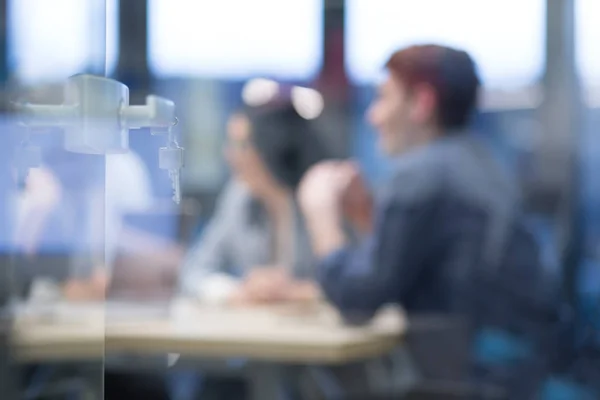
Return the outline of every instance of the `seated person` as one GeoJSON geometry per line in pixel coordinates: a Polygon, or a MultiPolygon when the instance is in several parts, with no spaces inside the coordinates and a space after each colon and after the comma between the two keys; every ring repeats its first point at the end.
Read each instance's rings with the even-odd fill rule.
{"type": "Polygon", "coordinates": [[[313,258],[303,221],[295,202],[296,189],[304,173],[313,165],[326,158],[327,153],[311,123],[300,116],[288,101],[247,109],[232,116],[228,124],[228,141],[226,156],[234,176],[218,200],[216,211],[200,240],[190,251],[185,261],[181,283],[184,292],[203,301],[241,304],[291,300],[316,299],[319,293],[312,281],[314,274],[313,258]]]}
{"type": "MultiPolygon", "coordinates": [[[[257,108],[250,108],[232,115],[228,122],[228,142],[225,155],[234,175],[218,199],[215,213],[199,240],[190,250],[182,267],[181,288],[186,295],[214,304],[246,305],[285,301],[312,301],[319,298],[319,292],[314,282],[314,261],[302,218],[295,202],[296,189],[304,173],[312,166],[326,158],[327,153],[311,123],[300,116],[288,101],[276,104],[271,103],[257,108]]],[[[200,383],[204,384],[203,393],[214,391],[224,398],[240,398],[242,394],[231,395],[230,389],[243,392],[237,379],[221,382],[217,379],[202,380],[198,374],[180,372],[169,377],[172,398],[192,398],[200,383]]]]}
{"type": "MultiPolygon", "coordinates": [[[[299,189],[299,197],[316,255],[320,260],[319,279],[325,296],[352,322],[359,323],[368,319],[384,304],[401,303],[409,314],[431,314],[464,319],[471,328],[464,339],[474,347],[464,378],[501,386],[514,399],[535,399],[541,378],[551,361],[543,358],[551,353],[554,344],[552,334],[558,296],[556,283],[540,265],[538,245],[523,224],[516,185],[508,179],[480,140],[469,132],[469,120],[475,109],[480,84],[472,58],[463,51],[436,45],[412,46],[394,53],[386,65],[389,73],[369,111],[368,118],[378,132],[380,148],[387,154],[395,157],[391,180],[373,200],[354,165],[347,162],[325,162],[308,172],[299,189]],[[352,245],[342,230],[344,216],[355,222],[365,235],[360,243],[352,245]],[[499,342],[505,350],[493,352],[499,342]]],[[[444,363],[444,354],[434,354],[437,363],[444,363]]]]}
{"type": "MultiPolygon", "coordinates": [[[[62,285],[64,296],[71,300],[99,300],[104,298],[109,281],[111,267],[118,250],[135,251],[147,246],[149,239],[156,247],[156,243],[142,234],[134,234],[135,229],[123,225],[122,220],[123,215],[129,212],[141,212],[148,209],[152,203],[151,185],[148,171],[139,156],[133,152],[106,156],[105,185],[85,184],[85,180],[94,182],[93,176],[75,176],[74,171],[83,169],[78,163],[78,155],[66,155],[62,152],[51,157],[48,166],[31,169],[27,178],[23,189],[17,199],[17,219],[16,240],[17,246],[26,257],[33,258],[41,251],[41,247],[49,247],[48,243],[60,241],[57,237],[62,237],[67,244],[74,242],[74,238],[85,237],[83,246],[92,247],[92,243],[101,243],[104,248],[104,264],[100,260],[90,273],[83,271],[75,271],[62,285]],[[104,214],[104,221],[94,221],[93,216],[104,214]],[[74,206],[78,201],[82,207],[74,206]],[[71,224],[78,219],[80,223],[71,224]],[[97,210],[105,210],[99,214],[97,210]],[[82,223],[83,219],[90,223],[82,223]]],[[[71,246],[60,250],[68,253],[73,252],[75,247],[71,246]]]]}
{"type": "MultiPolygon", "coordinates": [[[[48,153],[43,167],[31,169],[15,202],[16,226],[15,239],[17,247],[31,269],[25,278],[24,286],[29,286],[41,277],[49,278],[58,284],[57,294],[70,301],[94,301],[103,300],[110,280],[112,264],[118,251],[138,252],[146,241],[134,233],[135,229],[125,226],[122,220],[125,213],[146,211],[152,203],[151,184],[149,174],[142,160],[134,152],[107,156],[104,171],[100,171],[99,157],[67,153],[59,149],[52,149],[48,153]],[[99,255],[97,264],[87,257],[80,269],[67,265],[61,265],[51,271],[45,270],[48,266],[44,259],[48,254],[59,255],[57,263],[70,264],[82,250],[93,250],[99,255]],[[89,160],[93,168],[84,168],[89,160]],[[99,179],[104,174],[105,180],[99,179]]],[[[146,378],[134,379],[130,376],[123,378],[107,372],[104,382],[108,394],[116,385],[121,392],[131,393],[141,387],[148,386],[146,378]],[[120,384],[125,379],[126,385],[120,384]]],[[[27,381],[34,385],[48,370],[42,367],[26,371],[33,374],[27,381]]],[[[31,295],[31,288],[25,287],[23,296],[31,295]]],[[[159,385],[145,391],[150,393],[160,389],[159,385]]],[[[142,392],[137,397],[152,398],[142,392]]],[[[152,382],[161,382],[154,376],[152,382]]]]}

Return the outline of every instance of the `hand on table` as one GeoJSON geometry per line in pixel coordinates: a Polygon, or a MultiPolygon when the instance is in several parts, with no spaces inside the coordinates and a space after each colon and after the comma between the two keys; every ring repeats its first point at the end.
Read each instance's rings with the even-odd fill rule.
{"type": "Polygon", "coordinates": [[[316,282],[307,280],[297,280],[292,282],[288,287],[286,297],[288,302],[313,303],[318,301],[323,297],[319,286],[316,282]]]}
{"type": "Polygon", "coordinates": [[[78,302],[89,301],[100,301],[105,299],[109,281],[108,274],[103,270],[97,270],[89,279],[83,280],[79,280],[73,279],[69,281],[64,285],[63,292],[66,300],[78,302]]]}
{"type": "Polygon", "coordinates": [[[280,267],[259,267],[253,269],[248,275],[243,284],[244,290],[249,298],[257,302],[273,302],[282,301],[285,297],[285,292],[286,288],[289,283],[290,278],[284,268],[280,267]]]}
{"type": "Polygon", "coordinates": [[[310,281],[300,281],[291,277],[284,268],[276,267],[263,267],[253,269],[246,279],[230,298],[229,303],[233,305],[248,305],[316,301],[320,296],[318,288],[316,284],[310,281]]]}

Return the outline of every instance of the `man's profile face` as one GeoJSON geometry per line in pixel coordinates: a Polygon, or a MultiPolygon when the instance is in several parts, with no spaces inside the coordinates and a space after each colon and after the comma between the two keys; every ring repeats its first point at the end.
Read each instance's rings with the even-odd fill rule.
{"type": "Polygon", "coordinates": [[[367,113],[367,118],[370,123],[378,132],[379,144],[380,149],[387,155],[395,155],[403,152],[409,145],[409,136],[412,129],[410,118],[410,99],[403,85],[396,79],[389,75],[378,88],[376,97],[372,103],[367,113]]]}

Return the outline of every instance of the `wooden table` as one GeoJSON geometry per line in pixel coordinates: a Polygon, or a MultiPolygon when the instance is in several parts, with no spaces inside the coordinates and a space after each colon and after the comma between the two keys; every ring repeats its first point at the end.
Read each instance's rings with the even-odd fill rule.
{"type": "Polygon", "coordinates": [[[280,387],[280,374],[284,364],[307,365],[330,365],[375,358],[388,353],[397,345],[405,329],[405,320],[398,310],[385,310],[367,326],[350,327],[343,324],[334,310],[323,304],[308,309],[289,306],[280,306],[249,308],[220,308],[205,306],[185,300],[177,300],[164,316],[142,316],[134,310],[128,315],[115,316],[107,312],[102,305],[75,306],[71,305],[49,307],[45,315],[22,313],[15,324],[14,335],[18,358],[24,362],[37,362],[101,360],[107,355],[153,356],[173,353],[194,359],[246,359],[251,363],[251,398],[263,400],[277,399],[280,387]]]}
{"type": "Polygon", "coordinates": [[[88,361],[101,360],[105,352],[105,342],[106,326],[103,312],[99,305],[83,305],[79,306],[65,305],[54,305],[49,307],[30,309],[26,307],[19,313],[15,320],[13,332],[13,344],[18,361],[42,363],[58,361],[88,361]]]}
{"type": "Polygon", "coordinates": [[[15,339],[19,358],[29,361],[62,360],[99,358],[108,353],[120,354],[124,353],[149,355],[171,353],[181,353],[189,356],[219,358],[243,358],[281,362],[306,362],[323,364],[340,363],[377,356],[386,353],[395,346],[405,329],[404,320],[396,310],[385,310],[371,324],[361,327],[348,327],[341,323],[336,313],[327,305],[319,305],[310,310],[284,306],[238,309],[209,307],[179,299],[173,304],[170,318],[122,316],[114,318],[106,314],[101,305],[72,306],[65,305],[55,308],[56,312],[48,311],[47,316],[33,315],[24,315],[17,319],[15,330],[15,339]]]}

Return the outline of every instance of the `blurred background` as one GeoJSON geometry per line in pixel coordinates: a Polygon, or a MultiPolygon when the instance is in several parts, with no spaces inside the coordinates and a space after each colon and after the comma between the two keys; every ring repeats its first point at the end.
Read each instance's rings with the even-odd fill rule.
{"type": "MultiPolygon", "coordinates": [[[[227,116],[244,103],[243,89],[249,80],[260,78],[317,89],[323,97],[310,117],[317,116],[337,152],[357,157],[372,180],[378,180],[386,167],[376,160],[373,135],[363,117],[382,71],[382,65],[391,50],[415,42],[438,42],[464,48],[475,57],[485,84],[479,125],[498,140],[497,148],[516,169],[530,165],[520,158],[544,147],[550,152],[569,152],[575,148],[585,150],[585,159],[593,159],[593,128],[600,100],[600,57],[594,49],[600,30],[595,18],[600,6],[595,0],[553,1],[535,0],[522,1],[468,0],[441,1],[379,0],[229,1],[155,0],[106,0],[106,8],[101,0],[7,0],[2,2],[2,78],[8,85],[45,91],[77,72],[104,73],[130,86],[132,104],[142,104],[147,93],[156,93],[176,101],[180,123],[176,129],[187,152],[183,181],[184,195],[202,200],[202,214],[210,215],[212,201],[228,174],[221,154],[227,116]],[[558,128],[550,119],[554,118],[573,125],[558,128]],[[559,116],[576,115],[574,119],[559,116]]],[[[157,170],[156,148],[160,139],[132,134],[131,147],[140,154],[151,172],[157,170]]],[[[153,174],[153,191],[159,198],[170,193],[168,178],[157,172],[153,174]]],[[[565,159],[555,153],[556,160],[539,173],[549,175],[543,181],[552,181],[550,167],[563,172],[565,159]]]]}
{"type": "MultiPolygon", "coordinates": [[[[556,266],[583,267],[583,281],[598,281],[600,256],[600,182],[593,172],[600,168],[600,50],[600,0],[0,0],[0,76],[4,108],[15,100],[59,105],[63,100],[63,82],[73,74],[90,73],[120,80],[130,88],[130,104],[143,104],[150,93],[174,100],[178,122],[174,129],[186,154],[182,178],[183,208],[188,207],[190,220],[168,218],[160,223],[160,235],[185,244],[198,235],[213,212],[217,196],[230,176],[223,154],[228,117],[245,105],[256,105],[271,99],[282,87],[291,90],[298,113],[318,125],[335,155],[356,158],[373,186],[386,177],[387,164],[377,153],[374,132],[364,118],[383,72],[383,64],[393,50],[415,43],[433,42],[465,49],[476,59],[483,85],[476,126],[508,169],[522,184],[531,221],[543,242],[547,258],[556,266]],[[559,261],[572,255],[579,261],[565,264],[559,261]]],[[[130,148],[140,157],[150,174],[150,188],[154,201],[174,213],[182,210],[171,201],[172,184],[167,173],[159,168],[158,148],[165,145],[164,137],[130,133],[130,148]]]]}

